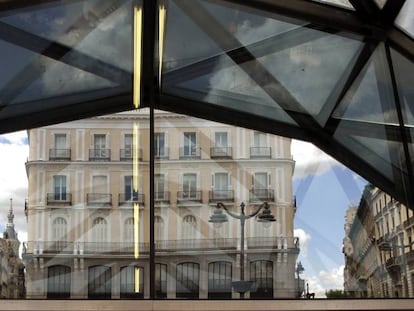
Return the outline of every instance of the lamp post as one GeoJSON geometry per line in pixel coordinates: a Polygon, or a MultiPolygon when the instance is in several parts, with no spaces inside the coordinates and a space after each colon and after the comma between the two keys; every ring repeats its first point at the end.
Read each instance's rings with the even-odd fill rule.
{"type": "Polygon", "coordinates": [[[267,202],[262,203],[257,209],[256,211],[246,216],[245,209],[245,204],[242,202],[240,205],[240,214],[237,214],[229,210],[223,203],[219,202],[216,207],[212,216],[211,214],[209,221],[216,224],[220,224],[228,221],[227,216],[223,214],[223,210],[230,216],[236,219],[240,220],[241,229],[240,252],[240,282],[233,282],[233,286],[240,294],[240,298],[244,300],[244,293],[250,290],[252,283],[244,280],[244,255],[244,249],[245,221],[258,215],[258,222],[268,223],[276,221],[269,208],[270,208],[267,202]],[[264,209],[262,213],[258,213],[263,209],[264,209]]]}
{"type": "Polygon", "coordinates": [[[303,266],[299,260],[296,267],[297,279],[297,298],[300,298],[302,292],[300,288],[300,274],[305,270],[303,266]]]}

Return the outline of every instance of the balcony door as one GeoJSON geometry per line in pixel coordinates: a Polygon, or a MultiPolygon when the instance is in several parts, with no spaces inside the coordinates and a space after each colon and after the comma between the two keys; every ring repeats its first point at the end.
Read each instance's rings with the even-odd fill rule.
{"type": "Polygon", "coordinates": [[[57,158],[67,157],[67,138],[66,134],[55,134],[54,137],[55,154],[57,158]]]}
{"type": "Polygon", "coordinates": [[[226,199],[228,196],[229,186],[229,177],[228,173],[215,173],[214,176],[213,183],[214,195],[214,199],[226,199]]]}
{"type": "Polygon", "coordinates": [[[154,136],[154,155],[156,158],[165,156],[166,155],[165,144],[165,133],[155,133],[154,136]]]}
{"type": "Polygon", "coordinates": [[[95,134],[94,137],[94,145],[93,143],[94,151],[94,157],[97,158],[103,158],[107,157],[106,148],[106,135],[104,134],[95,134]]]}
{"type": "Polygon", "coordinates": [[[54,189],[54,200],[59,201],[65,201],[67,198],[67,180],[66,176],[62,175],[57,175],[53,177],[54,189]]]}
{"type": "Polygon", "coordinates": [[[197,174],[193,173],[187,173],[183,175],[183,185],[182,190],[183,188],[182,197],[183,199],[187,199],[189,200],[193,199],[197,199],[197,174]]]}
{"type": "Polygon", "coordinates": [[[185,132],[184,135],[184,156],[196,156],[197,154],[197,148],[196,133],[194,132],[185,132]]]}

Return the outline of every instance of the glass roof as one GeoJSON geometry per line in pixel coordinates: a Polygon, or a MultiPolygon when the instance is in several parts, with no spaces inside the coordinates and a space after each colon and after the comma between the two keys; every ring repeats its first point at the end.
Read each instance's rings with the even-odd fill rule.
{"type": "Polygon", "coordinates": [[[414,203],[414,195],[403,192],[414,187],[412,136],[414,121],[412,105],[414,87],[410,83],[413,70],[414,52],[413,29],[413,1],[396,0],[334,1],[275,1],[165,0],[157,3],[166,7],[165,33],[162,41],[158,40],[158,5],[155,1],[110,0],[104,1],[90,0],[65,2],[3,1],[0,10],[0,133],[89,116],[131,109],[133,86],[133,5],[143,6],[142,43],[142,105],[169,110],[310,141],[373,183],[405,203],[414,203]],[[162,62],[161,78],[156,68],[160,58],[162,62]]]}
{"type": "Polygon", "coordinates": [[[412,37],[414,36],[414,1],[410,0],[411,1],[405,1],[405,3],[400,12],[396,20],[396,23],[398,27],[399,27],[408,34],[412,37]]]}

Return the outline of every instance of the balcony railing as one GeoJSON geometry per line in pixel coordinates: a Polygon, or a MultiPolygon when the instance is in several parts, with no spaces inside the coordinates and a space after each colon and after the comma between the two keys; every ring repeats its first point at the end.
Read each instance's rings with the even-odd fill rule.
{"type": "Polygon", "coordinates": [[[155,203],[170,203],[170,193],[169,191],[165,191],[163,192],[154,192],[154,199],[155,203]]]}
{"type": "Polygon", "coordinates": [[[250,202],[273,202],[274,200],[274,190],[272,189],[254,189],[250,191],[250,202]]]}
{"type": "Polygon", "coordinates": [[[92,161],[110,161],[111,155],[111,149],[89,149],[89,160],[92,161]]]}
{"type": "MultiPolygon", "coordinates": [[[[120,149],[120,161],[132,161],[133,159],[133,149],[120,149]]],[[[143,159],[143,151],[142,149],[138,149],[138,161],[142,161],[143,159]]]]}
{"type": "Polygon", "coordinates": [[[202,202],[202,191],[178,191],[177,194],[177,199],[178,203],[191,202],[202,202]]]}
{"type": "Polygon", "coordinates": [[[112,194],[104,193],[88,193],[87,196],[87,204],[90,205],[96,205],[111,206],[112,204],[112,194]]]}
{"type": "Polygon", "coordinates": [[[395,270],[400,268],[401,261],[400,257],[390,257],[390,258],[386,260],[386,264],[385,264],[387,269],[390,270],[395,270]]]}
{"type": "Polygon", "coordinates": [[[196,148],[180,147],[179,151],[179,155],[180,159],[189,159],[187,160],[194,159],[200,159],[201,157],[201,152],[200,148],[196,148]]]}
{"type": "Polygon", "coordinates": [[[72,197],[71,193],[47,193],[47,197],[46,204],[49,205],[61,205],[59,206],[71,205],[72,203],[72,197]]]}
{"type": "Polygon", "coordinates": [[[250,147],[250,157],[253,158],[271,158],[271,147],[250,147]]]}
{"type": "Polygon", "coordinates": [[[271,249],[275,250],[276,249],[294,251],[299,252],[299,238],[295,237],[287,238],[289,237],[247,237],[247,247],[250,249],[258,249],[256,248],[265,249],[271,249]]]}
{"type": "Polygon", "coordinates": [[[56,161],[54,160],[61,161],[70,161],[71,159],[71,149],[49,149],[49,160],[56,161]]]}
{"type": "Polygon", "coordinates": [[[142,206],[145,202],[145,195],[141,193],[120,193],[119,196],[119,205],[132,205],[133,203],[142,204],[142,206]]]}
{"type": "Polygon", "coordinates": [[[414,225],[414,217],[411,217],[409,218],[403,223],[405,228],[406,228],[410,227],[414,225]]]}
{"type": "Polygon", "coordinates": [[[210,157],[213,158],[220,158],[231,159],[232,157],[232,148],[230,147],[213,147],[211,148],[210,149],[210,157]]]}
{"type": "Polygon", "coordinates": [[[210,203],[221,202],[234,202],[234,191],[232,190],[211,190],[213,191],[209,191],[209,201],[210,203]]]}
{"type": "Polygon", "coordinates": [[[192,239],[170,240],[161,240],[155,241],[155,251],[178,251],[191,250],[189,251],[198,250],[214,250],[218,249],[225,250],[236,250],[237,248],[238,239],[232,238],[220,238],[216,239],[192,239]]]}
{"type": "MultiPolygon", "coordinates": [[[[23,254],[44,254],[61,253],[78,255],[81,254],[98,254],[105,253],[115,254],[119,253],[126,254],[134,254],[136,244],[132,241],[122,242],[81,242],[65,241],[30,241],[23,244],[23,254]]],[[[156,251],[161,252],[192,251],[221,250],[237,250],[240,242],[238,238],[216,238],[212,239],[191,239],[169,240],[156,240],[154,245],[156,251]]],[[[298,238],[274,237],[262,237],[258,238],[247,238],[247,249],[268,249],[273,251],[286,252],[299,252],[299,247],[298,238]]],[[[149,253],[149,243],[143,242],[139,242],[138,246],[140,253],[149,253]]]]}
{"type": "Polygon", "coordinates": [[[169,159],[169,148],[165,147],[163,148],[159,148],[154,150],[154,158],[157,159],[169,159]]]}

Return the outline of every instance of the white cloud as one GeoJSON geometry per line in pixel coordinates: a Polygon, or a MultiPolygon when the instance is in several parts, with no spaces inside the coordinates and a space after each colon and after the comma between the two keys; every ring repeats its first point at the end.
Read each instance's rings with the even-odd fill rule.
{"type": "Polygon", "coordinates": [[[21,132],[16,132],[0,136],[4,141],[0,143],[0,199],[0,227],[5,227],[7,220],[7,216],[10,204],[10,198],[13,198],[13,206],[15,217],[15,221],[16,231],[26,231],[26,219],[24,213],[24,202],[27,195],[27,177],[25,167],[25,163],[27,160],[29,149],[28,145],[26,143],[27,135],[25,131],[21,132]],[[3,142],[7,140],[7,144],[3,142]]]}
{"type": "Polygon", "coordinates": [[[309,292],[314,293],[316,298],[326,298],[325,292],[331,289],[339,289],[343,290],[343,284],[344,280],[343,277],[344,265],[332,268],[330,271],[323,270],[319,271],[319,273],[315,275],[310,276],[306,274],[306,270],[302,276],[309,285],[309,292]]]}
{"type": "Polygon", "coordinates": [[[316,147],[312,144],[307,142],[296,140],[292,140],[292,144],[291,149],[293,157],[296,163],[295,166],[294,179],[300,179],[307,176],[312,174],[315,175],[323,174],[334,166],[343,166],[343,165],[316,147]]]}
{"type": "Polygon", "coordinates": [[[311,239],[311,235],[309,233],[305,232],[305,230],[298,228],[299,229],[294,229],[294,236],[299,238],[300,251],[301,257],[306,258],[307,256],[307,254],[308,244],[311,239]]]}

